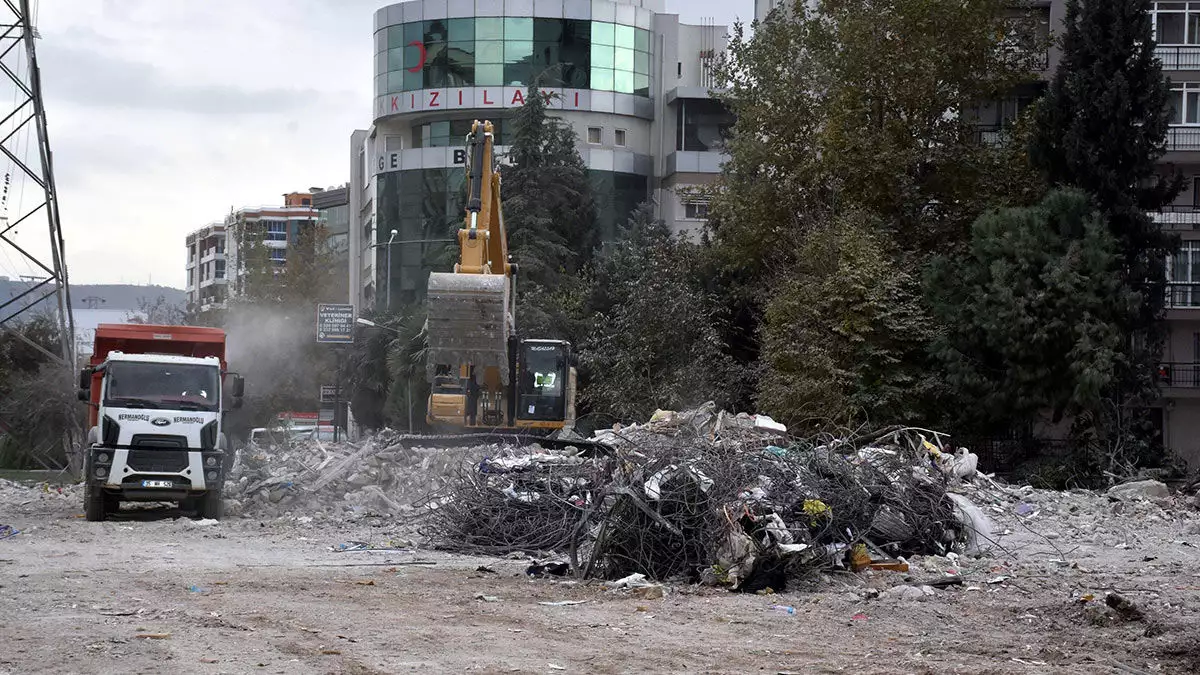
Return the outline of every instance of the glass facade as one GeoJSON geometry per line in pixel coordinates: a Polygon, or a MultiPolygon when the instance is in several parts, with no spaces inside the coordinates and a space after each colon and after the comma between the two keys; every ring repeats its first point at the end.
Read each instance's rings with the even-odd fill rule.
{"type": "MultiPolygon", "coordinates": [[[[468,119],[439,121],[412,127],[411,148],[442,147],[464,147],[466,137],[469,133],[474,120],[468,119]]],[[[494,144],[499,145],[504,145],[506,122],[501,118],[490,118],[494,128],[494,144]]]]}
{"type": "MultiPolygon", "coordinates": [[[[393,229],[398,231],[396,241],[452,239],[462,224],[465,174],[462,168],[447,168],[399,171],[379,174],[377,181],[377,211],[375,241],[387,242],[393,229]]],[[[422,300],[430,271],[449,270],[457,260],[457,246],[452,242],[393,244],[391,255],[392,308],[422,300]]],[[[648,179],[644,176],[604,171],[589,171],[602,241],[615,239],[617,228],[648,195],[648,179]]],[[[386,246],[377,248],[378,271],[376,300],[382,304],[388,281],[386,246]]]]}
{"type": "Polygon", "coordinates": [[[526,86],[535,82],[540,86],[609,91],[650,97],[651,31],[613,23],[566,19],[515,17],[481,17],[433,20],[394,25],[380,30],[376,35],[377,63],[387,63],[377,74],[377,94],[395,93],[425,89],[476,86],[526,86]]]}

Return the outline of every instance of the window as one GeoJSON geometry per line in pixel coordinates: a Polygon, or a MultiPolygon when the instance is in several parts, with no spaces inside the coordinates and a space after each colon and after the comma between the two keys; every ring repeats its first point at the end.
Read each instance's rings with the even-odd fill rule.
{"type": "Polygon", "coordinates": [[[226,271],[226,265],[225,261],[219,260],[215,262],[215,272],[214,277],[217,279],[224,279],[226,271]]]}
{"type": "Polygon", "coordinates": [[[653,36],[649,30],[614,23],[569,19],[510,17],[481,17],[415,22],[387,27],[377,34],[376,87],[389,93],[449,87],[525,86],[536,80],[545,86],[612,91],[647,96],[653,36]]]}
{"type": "Polygon", "coordinates": [[[187,270],[187,282],[188,286],[192,286],[194,282],[194,270],[187,270]]]}
{"type": "Polygon", "coordinates": [[[710,100],[680,100],[677,118],[677,143],[676,150],[702,152],[719,150],[723,147],[725,139],[736,120],[720,101],[710,100]]]}
{"type": "Polygon", "coordinates": [[[1173,125],[1200,125],[1200,82],[1182,82],[1172,84],[1170,101],[1173,113],[1171,123],[1173,125]]]}
{"type": "Polygon", "coordinates": [[[616,146],[625,147],[627,146],[627,134],[626,130],[622,129],[616,129],[614,132],[614,143],[616,146]]]}
{"type": "Polygon", "coordinates": [[[1167,273],[1168,281],[1168,307],[1200,307],[1200,241],[1195,240],[1181,241],[1179,251],[1168,259],[1167,273]]]}
{"type": "Polygon", "coordinates": [[[269,252],[269,256],[272,261],[282,262],[286,260],[286,250],[273,248],[269,252]]]}
{"type": "Polygon", "coordinates": [[[589,127],[587,131],[587,140],[589,144],[602,144],[602,127],[589,127]]]}
{"type": "Polygon", "coordinates": [[[1156,43],[1163,45],[1200,45],[1200,2],[1155,2],[1152,7],[1151,15],[1156,43]]]}
{"type": "Polygon", "coordinates": [[[287,229],[286,222],[280,221],[266,221],[267,226],[266,241],[287,241],[287,229]]]}
{"type": "Polygon", "coordinates": [[[707,220],[709,203],[700,201],[688,201],[684,203],[684,218],[691,220],[707,220]]]}
{"type": "MultiPolygon", "coordinates": [[[[466,137],[470,132],[474,119],[462,119],[458,120],[441,121],[413,127],[411,139],[413,148],[436,147],[463,147],[466,137]]],[[[504,145],[504,129],[505,125],[503,119],[493,119],[494,144],[499,145],[504,145]]]]}

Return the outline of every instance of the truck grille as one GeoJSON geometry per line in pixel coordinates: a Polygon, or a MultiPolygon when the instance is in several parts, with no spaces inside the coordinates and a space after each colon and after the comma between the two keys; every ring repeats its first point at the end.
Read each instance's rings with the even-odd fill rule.
{"type": "Polygon", "coordinates": [[[182,471],[188,467],[188,452],[157,450],[140,450],[134,449],[129,451],[128,458],[128,466],[135,471],[146,472],[165,472],[176,473],[182,471]]]}
{"type": "Polygon", "coordinates": [[[187,448],[188,445],[186,436],[170,435],[146,434],[134,434],[131,440],[131,447],[176,448],[187,448]]]}

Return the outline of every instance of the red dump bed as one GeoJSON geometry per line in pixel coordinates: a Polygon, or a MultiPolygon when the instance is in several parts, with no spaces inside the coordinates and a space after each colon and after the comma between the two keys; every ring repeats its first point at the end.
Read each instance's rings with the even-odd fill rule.
{"type": "MultiPolygon", "coordinates": [[[[226,335],[224,329],[190,326],[171,326],[136,324],[100,324],[96,330],[90,365],[96,366],[104,362],[111,351],[118,351],[128,354],[160,354],[195,357],[216,357],[220,359],[222,372],[227,368],[225,357],[226,335]]],[[[100,375],[93,376],[91,392],[93,406],[89,409],[89,425],[95,426],[100,393],[100,375]]]]}

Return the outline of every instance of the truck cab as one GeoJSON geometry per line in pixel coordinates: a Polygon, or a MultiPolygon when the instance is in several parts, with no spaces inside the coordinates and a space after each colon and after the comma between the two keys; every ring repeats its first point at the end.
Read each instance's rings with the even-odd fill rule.
{"type": "Polygon", "coordinates": [[[194,509],[200,517],[219,519],[223,511],[222,489],[227,448],[223,427],[223,412],[240,406],[244,385],[240,377],[224,372],[224,333],[218,329],[130,326],[99,326],[96,339],[98,348],[106,341],[117,347],[94,352],[91,364],[81,372],[79,398],[90,402],[90,423],[85,450],[85,512],[88,520],[102,521],[124,501],[178,501],[185,509],[194,509]],[[216,331],[198,334],[211,340],[197,340],[195,331],[216,331]],[[150,351],[157,343],[169,343],[155,351],[150,351]],[[121,332],[123,340],[113,338],[121,332]],[[220,352],[194,355],[198,352],[220,352]]]}

